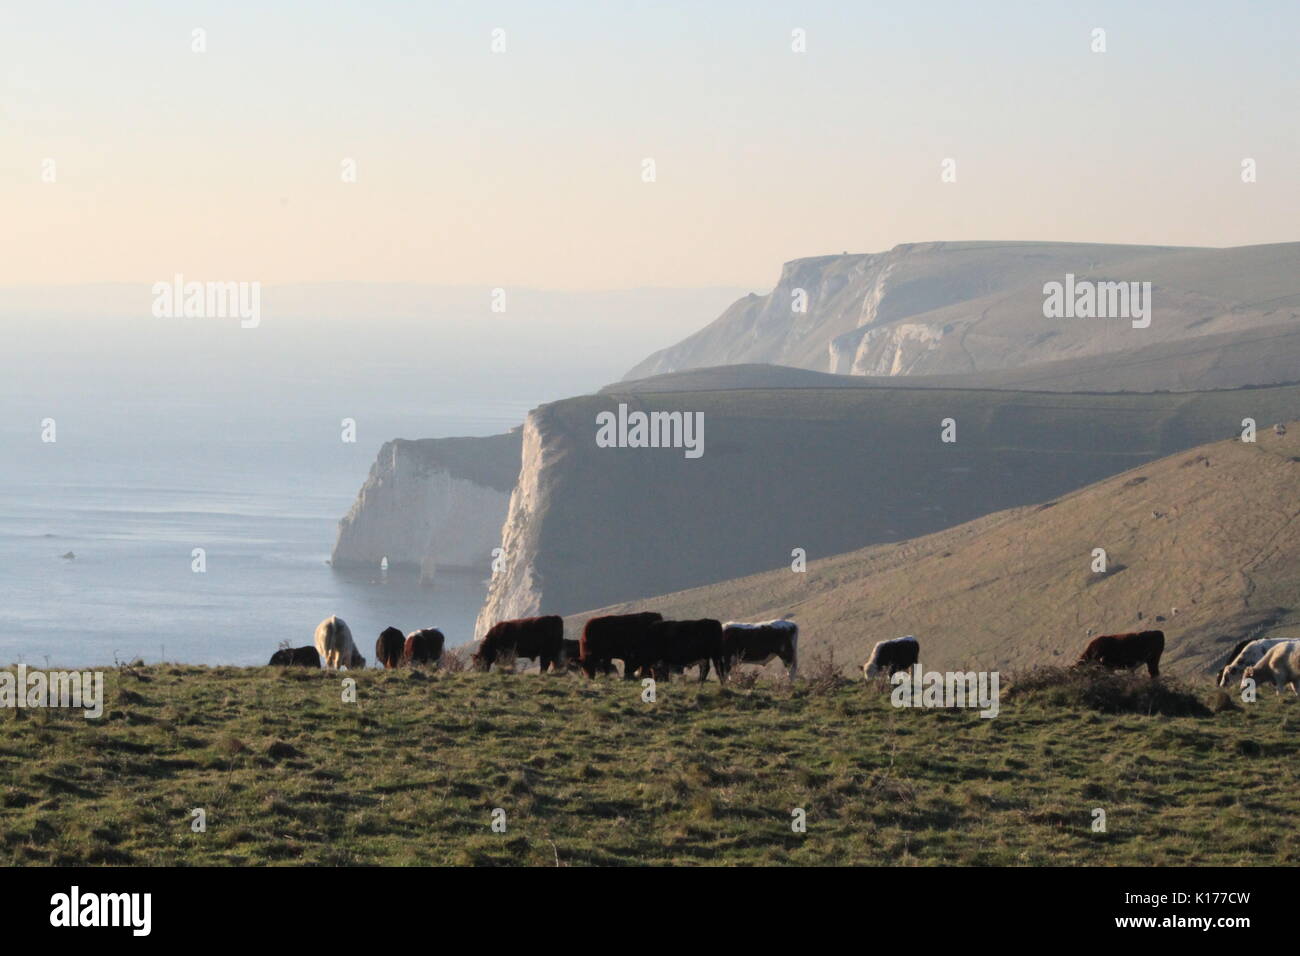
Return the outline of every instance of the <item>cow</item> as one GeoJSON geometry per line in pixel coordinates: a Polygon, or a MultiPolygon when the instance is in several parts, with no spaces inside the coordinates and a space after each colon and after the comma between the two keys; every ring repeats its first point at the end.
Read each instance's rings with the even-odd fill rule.
{"type": "Polygon", "coordinates": [[[1129,669],[1145,664],[1151,678],[1159,677],[1158,664],[1165,645],[1165,633],[1159,629],[1146,631],[1099,636],[1091,640],[1076,663],[1075,667],[1095,662],[1109,669],[1129,669]]]}
{"type": "Polygon", "coordinates": [[[577,672],[580,667],[580,649],[581,643],[579,639],[571,639],[565,638],[562,643],[562,669],[568,672],[577,672]]]}
{"type": "Polygon", "coordinates": [[[633,660],[625,659],[625,668],[648,670],[658,680],[669,680],[672,672],[681,673],[685,668],[699,665],[699,682],[706,682],[711,665],[716,668],[720,682],[725,681],[728,671],[723,655],[723,625],[714,618],[682,621],[667,620],[650,623],[633,660]]]}
{"type": "Polygon", "coordinates": [[[399,667],[402,659],[404,644],[403,634],[397,628],[388,627],[378,636],[375,647],[376,660],[383,665],[385,669],[393,669],[399,667]]]}
{"type": "Polygon", "coordinates": [[[309,646],[304,646],[296,648],[283,648],[275,652],[270,659],[268,666],[300,666],[311,667],[319,669],[321,665],[321,658],[315,647],[309,646]]]}
{"type": "Polygon", "coordinates": [[[445,635],[436,628],[426,628],[413,631],[405,637],[402,658],[407,665],[430,664],[436,667],[441,659],[445,644],[445,635]]]}
{"type": "Polygon", "coordinates": [[[764,665],[779,657],[787,667],[790,681],[795,679],[797,670],[798,625],[793,621],[781,619],[752,623],[730,621],[723,624],[723,655],[728,671],[738,663],[755,663],[764,665]]]}
{"type": "Polygon", "coordinates": [[[862,666],[864,678],[868,680],[883,673],[887,677],[892,677],[896,672],[909,670],[919,661],[919,642],[915,636],[908,635],[900,638],[883,640],[876,643],[868,659],[862,666]]]}
{"type": "Polygon", "coordinates": [[[590,619],[584,627],[580,640],[580,658],[582,671],[589,677],[594,678],[598,670],[605,674],[611,673],[613,658],[624,661],[623,679],[632,679],[640,665],[642,644],[649,626],[664,619],[659,612],[641,612],[630,614],[602,616],[590,619]]]}
{"type": "Polygon", "coordinates": [[[563,652],[563,620],[557,614],[498,622],[487,632],[473,656],[473,662],[477,670],[488,671],[494,662],[500,665],[518,658],[539,659],[541,673],[545,673],[553,665],[559,667],[563,652]]]}
{"type": "Polygon", "coordinates": [[[1246,682],[1253,679],[1257,684],[1270,679],[1274,682],[1276,692],[1280,694],[1284,685],[1289,685],[1295,695],[1300,696],[1300,640],[1287,640],[1276,644],[1268,649],[1257,663],[1247,667],[1243,673],[1242,686],[1246,687],[1246,682]]]}
{"type": "Polygon", "coordinates": [[[360,669],[365,667],[365,660],[355,647],[350,629],[344,621],[336,616],[332,616],[319,624],[314,634],[314,647],[323,659],[327,668],[337,670],[341,665],[351,669],[360,669]]]}
{"type": "Polygon", "coordinates": [[[1246,668],[1258,662],[1270,648],[1286,640],[1286,638],[1276,638],[1272,639],[1247,639],[1238,643],[1228,658],[1229,662],[1220,672],[1218,686],[1227,687],[1234,678],[1243,673],[1246,668]]]}

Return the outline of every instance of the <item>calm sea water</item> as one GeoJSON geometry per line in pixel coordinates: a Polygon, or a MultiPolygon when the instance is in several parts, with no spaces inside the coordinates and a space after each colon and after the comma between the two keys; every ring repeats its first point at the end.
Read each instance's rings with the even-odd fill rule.
{"type": "MultiPolygon", "coordinates": [[[[288,462],[278,458],[274,447],[242,447],[251,467],[205,460],[202,448],[175,443],[137,450],[124,461],[111,452],[81,455],[62,447],[51,448],[44,476],[0,482],[0,559],[4,596],[0,606],[0,661],[73,666],[98,665],[139,658],[209,664],[263,664],[283,640],[295,646],[310,644],[316,622],[334,612],[347,620],[366,658],[372,658],[374,636],[385,627],[439,626],[453,645],[468,640],[485,591],[486,575],[443,575],[428,588],[406,573],[335,571],[326,564],[339,517],[348,509],[366,470],[335,466],[309,482],[288,462]],[[195,573],[193,550],[204,550],[206,571],[195,573]]],[[[430,423],[435,429],[464,434],[469,426],[448,420],[430,423]]]]}
{"type": "Polygon", "coordinates": [[[637,359],[704,321],[715,300],[650,335],[640,322],[606,338],[591,333],[610,302],[592,304],[594,314],[568,323],[525,310],[487,325],[480,315],[401,320],[270,321],[251,331],[229,322],[168,320],[0,317],[0,663],[88,667],[139,658],[208,664],[263,665],[282,642],[310,645],[317,622],[334,613],[346,619],[367,659],[382,628],[441,627],[452,645],[468,642],[490,573],[445,575],[426,588],[404,573],[336,572],[326,564],[338,527],[386,439],[496,434],[520,424],[531,407],[612,382],[637,359]],[[357,442],[342,441],[343,419],[356,420],[357,442]],[[42,421],[54,419],[57,441],[41,442],[42,421]],[[196,547],[205,551],[206,572],[191,570],[196,547]]]}

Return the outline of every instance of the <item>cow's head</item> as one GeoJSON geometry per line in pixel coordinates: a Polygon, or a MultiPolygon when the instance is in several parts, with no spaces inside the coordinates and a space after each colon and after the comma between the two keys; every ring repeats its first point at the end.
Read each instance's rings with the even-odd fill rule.
{"type": "Polygon", "coordinates": [[[1224,668],[1220,677],[1219,686],[1228,686],[1240,674],[1243,684],[1246,676],[1253,676],[1253,673],[1255,664],[1248,664],[1244,661],[1234,661],[1224,668]]]}
{"type": "Polygon", "coordinates": [[[487,653],[485,647],[481,645],[477,651],[471,657],[471,662],[473,667],[476,671],[485,672],[489,670],[494,655],[487,653]]]}
{"type": "Polygon", "coordinates": [[[366,665],[366,660],[361,654],[354,649],[352,655],[347,664],[349,669],[364,669],[366,665]]]}

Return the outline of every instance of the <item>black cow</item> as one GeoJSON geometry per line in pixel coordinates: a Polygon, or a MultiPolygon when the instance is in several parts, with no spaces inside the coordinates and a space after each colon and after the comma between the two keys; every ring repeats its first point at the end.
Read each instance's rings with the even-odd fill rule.
{"type": "Polygon", "coordinates": [[[565,639],[562,644],[563,668],[568,672],[577,672],[580,667],[580,639],[565,639]]]}
{"type": "MultiPolygon", "coordinates": [[[[712,619],[682,621],[659,621],[649,625],[636,665],[649,670],[657,680],[669,680],[673,672],[681,673],[685,668],[699,665],[699,682],[704,682],[709,674],[710,664],[717,669],[719,681],[725,681],[728,672],[723,653],[723,631],[721,622],[712,619]]],[[[625,661],[625,667],[632,662],[625,661]]]]}
{"type": "Polygon", "coordinates": [[[594,617],[585,624],[580,641],[581,670],[589,677],[594,678],[598,670],[606,675],[612,672],[612,659],[624,661],[623,679],[633,679],[641,657],[641,646],[650,625],[664,620],[659,612],[640,612],[629,614],[594,617]]]}
{"type": "Polygon", "coordinates": [[[284,648],[277,651],[272,655],[268,666],[296,666],[313,667],[318,669],[322,666],[320,656],[314,646],[303,646],[295,648],[284,648]]]}
{"type": "Polygon", "coordinates": [[[864,677],[868,679],[883,673],[886,677],[892,677],[894,673],[908,670],[916,664],[919,659],[919,643],[915,637],[909,636],[880,641],[876,644],[869,659],[863,664],[864,677]]]}
{"type": "Polygon", "coordinates": [[[552,665],[559,667],[563,652],[563,620],[557,614],[498,622],[488,631],[472,659],[477,670],[489,671],[493,663],[513,665],[516,658],[539,659],[541,672],[545,674],[552,665]]]}
{"type": "Polygon", "coordinates": [[[729,670],[738,663],[766,664],[779,657],[788,668],[790,680],[794,680],[797,672],[797,648],[799,632],[795,622],[787,620],[772,620],[758,623],[727,622],[723,626],[723,654],[729,670]]]}

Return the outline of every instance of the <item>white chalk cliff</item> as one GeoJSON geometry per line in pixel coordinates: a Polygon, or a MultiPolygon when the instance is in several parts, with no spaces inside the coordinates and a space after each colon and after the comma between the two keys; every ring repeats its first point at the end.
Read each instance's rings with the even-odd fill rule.
{"type": "Polygon", "coordinates": [[[336,567],[378,566],[386,556],[391,568],[417,569],[428,579],[439,569],[489,571],[519,466],[519,429],[507,434],[487,437],[389,441],[384,444],[351,510],[341,521],[331,563],[336,567]]]}
{"type": "Polygon", "coordinates": [[[1045,242],[930,242],[900,245],[884,253],[826,256],[788,261],[771,293],[740,298],[711,324],[673,346],[656,352],[629,371],[625,381],[710,366],[764,363],[842,374],[881,376],[969,374],[1120,352],[1255,328],[1295,326],[1299,301],[1293,278],[1300,266],[1300,242],[1218,249],[1045,242]],[[1149,328],[1136,329],[1122,319],[1051,319],[1043,316],[1044,282],[1062,281],[1067,273],[1085,280],[1151,283],[1155,311],[1149,328]]]}

